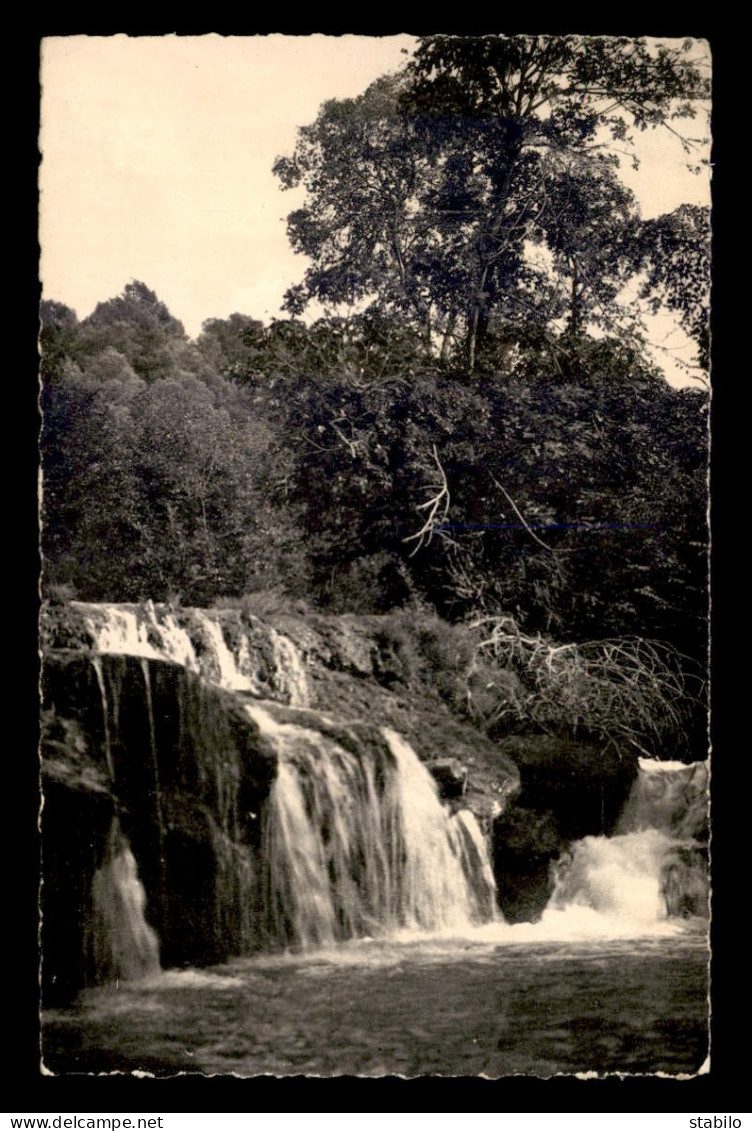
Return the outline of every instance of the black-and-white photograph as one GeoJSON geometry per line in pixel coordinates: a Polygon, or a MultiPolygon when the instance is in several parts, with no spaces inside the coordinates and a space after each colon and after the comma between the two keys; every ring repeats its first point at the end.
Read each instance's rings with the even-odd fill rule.
{"type": "Polygon", "coordinates": [[[46,36],[40,69],[40,365],[41,1071],[51,1076],[126,1074],[258,1077],[695,1077],[709,1073],[709,478],[711,167],[711,47],[703,38],[494,34],[46,36]]]}

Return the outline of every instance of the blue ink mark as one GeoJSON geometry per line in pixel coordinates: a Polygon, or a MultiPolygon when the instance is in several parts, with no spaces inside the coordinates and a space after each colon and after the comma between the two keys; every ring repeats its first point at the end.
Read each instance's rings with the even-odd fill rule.
{"type": "Polygon", "coordinates": [[[648,523],[632,523],[628,524],[606,523],[565,523],[543,524],[531,523],[526,525],[519,523],[502,523],[498,524],[480,523],[443,523],[436,526],[436,530],[562,530],[566,529],[581,530],[627,530],[656,529],[656,524],[648,523]]]}

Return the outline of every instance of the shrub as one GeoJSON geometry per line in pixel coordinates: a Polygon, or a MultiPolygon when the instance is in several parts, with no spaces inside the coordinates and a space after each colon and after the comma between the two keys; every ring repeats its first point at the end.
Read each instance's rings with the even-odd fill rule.
{"type": "Polygon", "coordinates": [[[239,606],[246,619],[253,617],[264,619],[284,615],[303,615],[311,610],[305,600],[293,596],[280,588],[268,588],[261,590],[245,593],[240,600],[239,606]]]}
{"type": "Polygon", "coordinates": [[[77,591],[74,585],[66,583],[53,583],[45,586],[45,594],[50,603],[54,605],[64,604],[77,599],[77,591]]]}

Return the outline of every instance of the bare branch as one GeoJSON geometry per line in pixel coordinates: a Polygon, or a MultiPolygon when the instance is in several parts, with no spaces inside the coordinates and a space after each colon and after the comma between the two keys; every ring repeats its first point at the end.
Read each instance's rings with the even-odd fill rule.
{"type": "Polygon", "coordinates": [[[538,537],[528,524],[512,498],[504,488],[493,475],[490,476],[496,486],[502,493],[525,529],[540,546],[552,554],[560,554],[577,552],[573,549],[555,549],[551,547],[538,537]]]}
{"type": "Polygon", "coordinates": [[[431,490],[436,489],[437,493],[431,498],[416,508],[420,511],[428,510],[428,516],[424,524],[418,532],[403,539],[404,542],[416,541],[416,545],[410,556],[414,556],[422,546],[430,542],[437,526],[446,521],[449,512],[450,498],[447,479],[439,458],[435,443],[432,447],[433,457],[440,476],[440,483],[431,485],[431,490]]]}

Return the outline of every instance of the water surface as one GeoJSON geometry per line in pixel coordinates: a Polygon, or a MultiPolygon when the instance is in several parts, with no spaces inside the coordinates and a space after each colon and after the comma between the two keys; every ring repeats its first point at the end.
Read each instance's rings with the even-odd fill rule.
{"type": "Polygon", "coordinates": [[[547,939],[544,923],[518,929],[495,923],[459,938],[448,935],[357,941],[314,953],[261,955],[208,969],[164,972],[144,982],[85,991],[73,1010],[53,1011],[45,1016],[44,1063],[53,1072],[148,1071],[160,1076],[184,1072],[219,1074],[415,1076],[430,1074],[498,1077],[518,1073],[547,1077],[561,1072],[696,1074],[708,1055],[707,952],[706,924],[682,923],[639,937],[547,939]]]}

